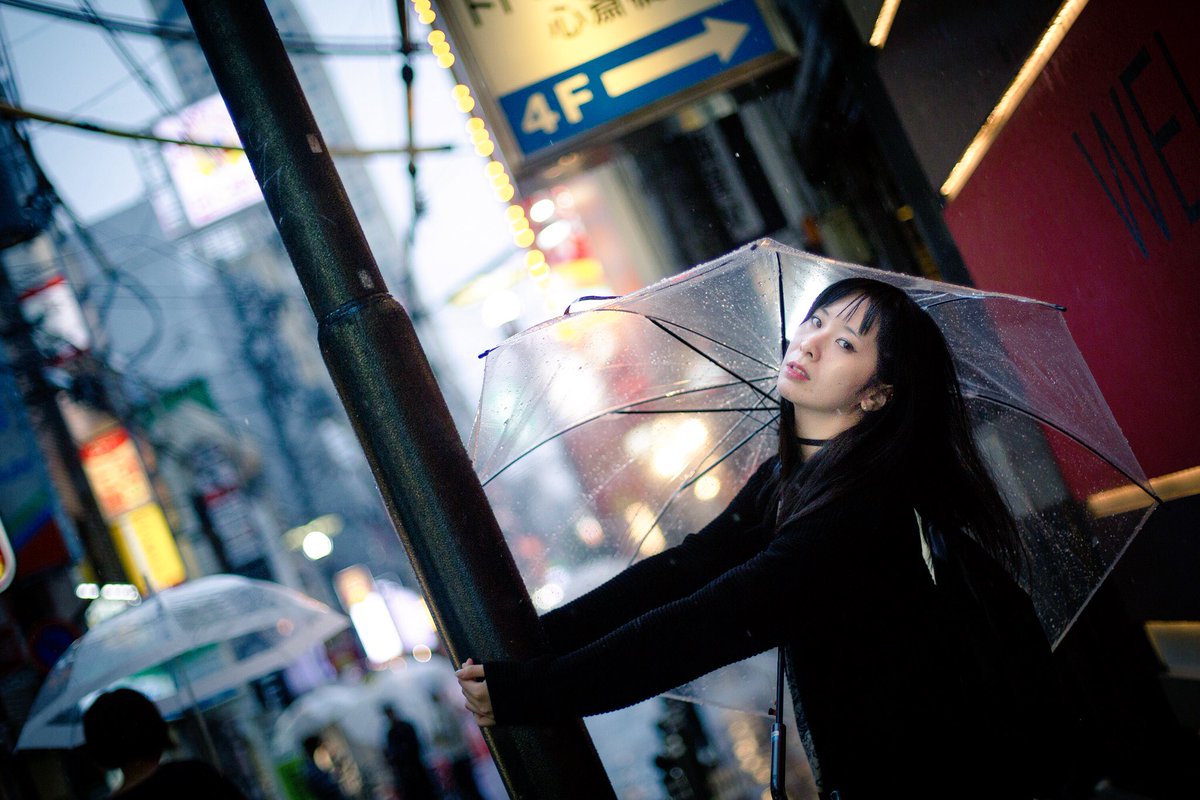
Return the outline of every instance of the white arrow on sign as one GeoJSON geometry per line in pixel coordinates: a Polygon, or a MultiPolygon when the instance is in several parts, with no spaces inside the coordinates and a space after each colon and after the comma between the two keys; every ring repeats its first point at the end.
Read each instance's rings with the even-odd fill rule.
{"type": "Polygon", "coordinates": [[[641,87],[714,54],[723,62],[728,62],[749,30],[749,25],[742,23],[706,18],[702,20],[705,30],[701,33],[602,73],[600,78],[608,97],[616,97],[641,87]]]}

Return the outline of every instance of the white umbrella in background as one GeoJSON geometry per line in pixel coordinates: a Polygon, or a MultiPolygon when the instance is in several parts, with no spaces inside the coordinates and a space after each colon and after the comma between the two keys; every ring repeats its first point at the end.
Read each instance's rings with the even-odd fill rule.
{"type": "Polygon", "coordinates": [[[358,686],[348,686],[340,684],[329,684],[314,688],[291,703],[274,722],[272,740],[272,750],[280,754],[289,752],[299,747],[306,737],[319,734],[328,727],[335,724],[341,725],[346,721],[355,719],[363,710],[362,696],[364,691],[358,686]]]}
{"type": "Polygon", "coordinates": [[[98,693],[116,686],[131,686],[145,692],[167,716],[236,689],[248,681],[284,668],[313,647],[348,627],[349,619],[305,595],[274,583],[230,575],[212,575],[167,589],[133,608],[99,624],[77,640],[57,662],[41,688],[18,741],[17,749],[68,748],[82,744],[82,713],[98,693]]]}

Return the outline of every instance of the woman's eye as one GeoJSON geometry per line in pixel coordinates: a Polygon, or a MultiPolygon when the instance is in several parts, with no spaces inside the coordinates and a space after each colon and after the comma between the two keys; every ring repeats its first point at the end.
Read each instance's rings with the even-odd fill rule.
{"type": "Polygon", "coordinates": [[[845,339],[838,339],[837,344],[843,349],[847,351],[853,352],[854,348],[852,344],[847,340],[845,339]]]}
{"type": "Polygon", "coordinates": [[[819,317],[814,316],[809,319],[809,321],[814,327],[821,328],[821,321],[819,317]]]}

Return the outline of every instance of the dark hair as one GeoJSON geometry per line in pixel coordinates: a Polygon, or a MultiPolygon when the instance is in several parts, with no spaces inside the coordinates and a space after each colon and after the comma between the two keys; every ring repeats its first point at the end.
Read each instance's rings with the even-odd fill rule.
{"type": "Polygon", "coordinates": [[[108,769],[119,768],[133,760],[144,759],[159,759],[170,743],[167,724],[153,702],[140,692],[127,688],[119,688],[100,695],[85,712],[82,719],[86,751],[102,766],[108,769]]]}
{"type": "Polygon", "coordinates": [[[851,278],[834,283],[820,293],[805,317],[846,297],[856,297],[866,304],[861,330],[865,333],[877,328],[878,365],[872,383],[892,386],[891,397],[880,409],[867,413],[861,421],[832,439],[806,462],[795,438],[795,407],[781,398],[779,453],[781,467],[776,493],[780,501],[778,524],[791,523],[837,500],[876,485],[905,492],[922,515],[944,531],[966,529],[993,558],[1015,573],[1022,568],[1022,555],[1017,528],[975,446],[958,378],[946,341],[934,320],[900,288],[868,278],[851,278]]]}

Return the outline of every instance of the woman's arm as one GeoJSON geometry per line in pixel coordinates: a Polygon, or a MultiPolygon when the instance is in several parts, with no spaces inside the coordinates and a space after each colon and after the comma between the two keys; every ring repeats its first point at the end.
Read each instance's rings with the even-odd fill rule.
{"type": "Polygon", "coordinates": [[[845,575],[854,560],[854,537],[845,535],[842,506],[822,510],[773,540],[766,549],[688,595],[643,614],[585,646],[563,655],[551,655],[527,662],[491,662],[459,677],[468,700],[481,723],[490,718],[502,724],[533,723],[610,711],[644,700],[727,664],[746,658],[779,643],[785,633],[803,628],[793,609],[817,607],[810,599],[829,593],[833,575],[845,575]]]}
{"type": "Polygon", "coordinates": [[[571,602],[542,616],[541,620],[554,653],[563,653],[580,648],[652,609],[690,594],[729,568],[744,561],[761,548],[773,532],[774,518],[764,520],[759,495],[771,477],[777,460],[773,458],[763,463],[725,510],[699,532],[688,536],[677,546],[632,565],[605,583],[571,602]]]}

